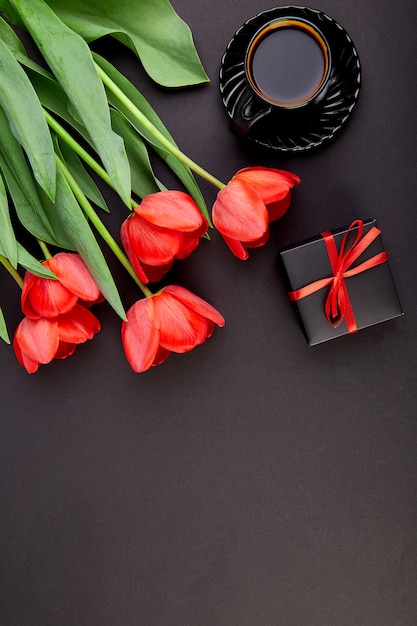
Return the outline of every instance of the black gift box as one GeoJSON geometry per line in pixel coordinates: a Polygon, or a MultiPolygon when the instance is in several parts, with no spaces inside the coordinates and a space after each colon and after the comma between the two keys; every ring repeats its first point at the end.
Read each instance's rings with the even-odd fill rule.
{"type": "MultiPolygon", "coordinates": [[[[356,324],[357,330],[400,316],[403,312],[387,260],[375,266],[344,279],[356,324]]],[[[279,253],[288,278],[289,292],[294,292],[320,279],[333,277],[333,273],[323,234],[283,250],[279,253]]],[[[325,305],[330,286],[326,286],[311,294],[294,301],[305,335],[310,345],[315,345],[351,332],[344,319],[336,328],[326,318],[325,305]]],[[[377,236],[350,267],[354,268],[384,251],[381,235],[377,236]]],[[[346,250],[358,234],[358,225],[352,226],[341,230],[331,231],[338,251],[346,234],[346,250]]],[[[377,229],[376,219],[363,221],[363,237],[375,226],[377,229]]]]}

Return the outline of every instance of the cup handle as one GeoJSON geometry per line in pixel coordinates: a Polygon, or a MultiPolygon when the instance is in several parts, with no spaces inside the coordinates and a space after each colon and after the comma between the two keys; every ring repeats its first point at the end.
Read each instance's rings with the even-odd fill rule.
{"type": "Polygon", "coordinates": [[[235,134],[246,136],[252,127],[257,121],[270,113],[273,106],[260,102],[256,96],[248,90],[245,90],[239,99],[232,113],[232,118],[230,123],[231,129],[235,134]]]}

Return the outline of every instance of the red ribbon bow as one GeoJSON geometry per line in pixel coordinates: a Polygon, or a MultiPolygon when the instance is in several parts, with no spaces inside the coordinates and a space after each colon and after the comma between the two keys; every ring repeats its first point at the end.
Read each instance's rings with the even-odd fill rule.
{"type": "Polygon", "coordinates": [[[300,289],[289,293],[289,297],[293,301],[306,297],[327,286],[331,285],[325,304],[325,315],[330,324],[336,329],[344,319],[349,333],[357,332],[357,326],[345,279],[388,261],[388,257],[385,251],[377,254],[353,268],[350,267],[379,235],[381,231],[375,225],[363,236],[364,226],[362,220],[355,220],[349,227],[341,243],[340,250],[338,251],[332,232],[326,231],[320,234],[324,239],[329,260],[333,275],[327,278],[321,279],[311,283],[300,289]],[[357,227],[357,233],[352,244],[345,250],[346,244],[350,231],[357,227]]]}

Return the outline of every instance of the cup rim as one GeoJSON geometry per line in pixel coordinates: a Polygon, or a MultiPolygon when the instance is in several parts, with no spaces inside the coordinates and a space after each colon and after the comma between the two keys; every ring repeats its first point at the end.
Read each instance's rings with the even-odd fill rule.
{"type": "Polygon", "coordinates": [[[331,50],[326,38],[318,27],[308,20],[297,16],[286,15],[280,18],[269,20],[256,31],[250,41],[245,54],[244,69],[250,87],[261,100],[277,109],[285,109],[289,110],[301,108],[307,105],[317,98],[324,89],[328,81],[331,69],[331,50]],[[287,103],[275,100],[265,95],[257,86],[249,70],[252,57],[256,49],[258,43],[265,35],[265,31],[272,31],[283,27],[297,27],[311,35],[319,45],[323,53],[325,64],[325,70],[319,84],[315,90],[305,98],[299,101],[287,103]]]}

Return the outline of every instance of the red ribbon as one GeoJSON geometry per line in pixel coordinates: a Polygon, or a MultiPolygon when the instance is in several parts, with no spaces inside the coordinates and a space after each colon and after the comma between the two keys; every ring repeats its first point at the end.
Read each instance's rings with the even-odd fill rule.
{"type": "Polygon", "coordinates": [[[377,254],[353,268],[351,266],[380,234],[380,230],[374,226],[363,236],[364,226],[362,220],[355,220],[349,227],[341,243],[340,249],[338,252],[334,237],[331,232],[327,231],[320,234],[324,239],[329,260],[333,275],[327,278],[321,279],[311,283],[300,289],[289,293],[290,300],[295,301],[308,296],[326,287],[331,285],[325,304],[325,315],[330,324],[335,328],[345,319],[348,332],[352,333],[358,331],[345,279],[365,271],[389,260],[385,251],[377,254]],[[352,244],[346,248],[346,244],[349,232],[357,227],[357,233],[352,244]]]}

